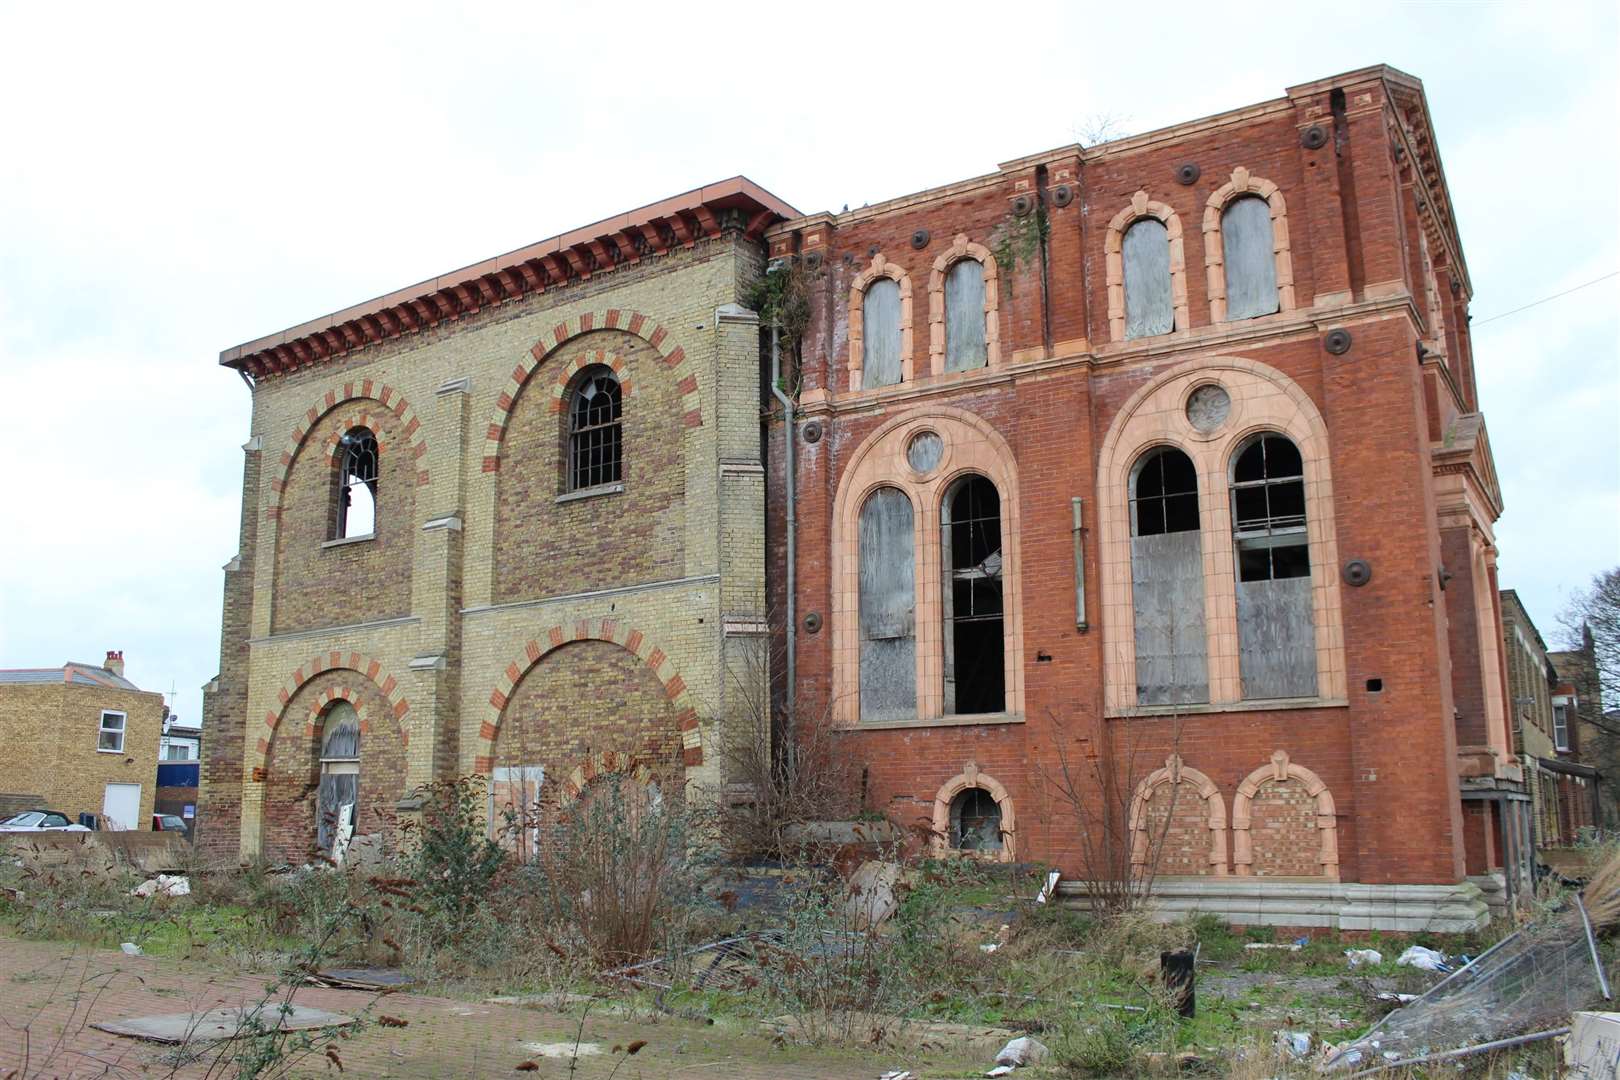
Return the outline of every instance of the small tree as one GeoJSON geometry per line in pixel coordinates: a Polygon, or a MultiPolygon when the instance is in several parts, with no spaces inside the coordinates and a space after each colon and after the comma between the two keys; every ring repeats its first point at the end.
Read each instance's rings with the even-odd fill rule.
{"type": "Polygon", "coordinates": [[[409,859],[424,907],[443,920],[443,930],[451,936],[461,931],[487,895],[490,885],[507,857],[498,845],[487,837],[482,816],[483,786],[476,779],[465,777],[452,781],[437,782],[422,789],[424,797],[418,843],[409,859]]]}

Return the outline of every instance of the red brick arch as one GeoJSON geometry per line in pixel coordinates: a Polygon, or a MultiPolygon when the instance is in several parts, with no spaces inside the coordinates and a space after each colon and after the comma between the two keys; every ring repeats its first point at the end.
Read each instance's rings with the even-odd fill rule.
{"type": "MultiPolygon", "coordinates": [[[[623,309],[608,309],[600,312],[586,312],[558,323],[532,347],[529,354],[513,369],[507,384],[498,398],[486,429],[486,441],[482,467],[484,472],[498,472],[500,445],[511,412],[524,386],[540,363],[558,351],[571,339],[597,330],[613,329],[621,330],[641,338],[651,345],[666,367],[678,375],[677,388],[681,394],[683,422],[686,427],[702,426],[701,404],[696,376],[681,346],[666,347],[670,336],[666,328],[642,313],[623,309]]],[[[584,364],[579,361],[590,354],[583,353],[574,361],[579,366],[565,365],[561,385],[584,364]]],[[[559,393],[552,406],[553,412],[561,408],[559,393]]]]}
{"type": "MultiPolygon", "coordinates": [[[[428,448],[420,433],[420,420],[404,397],[390,385],[379,385],[368,379],[345,382],[342,386],[328,389],[319,401],[308,409],[294,429],[273,469],[270,486],[275,496],[274,502],[266,511],[267,517],[278,518],[287,477],[293,462],[312,429],[321,418],[346,402],[353,401],[375,402],[405,424],[396,437],[407,447],[412,458],[418,461],[417,486],[428,484],[429,475],[423,459],[428,448]]],[[[381,430],[370,412],[360,411],[348,427],[365,426],[377,433],[381,430]]],[[[337,441],[329,439],[323,446],[323,452],[330,461],[337,441]]]]}
{"type": "MultiPolygon", "coordinates": [[[[271,741],[277,729],[290,712],[289,706],[301,687],[317,675],[332,671],[352,671],[371,684],[387,702],[402,745],[408,745],[408,734],[402,722],[409,710],[408,700],[399,692],[399,681],[386,671],[378,660],[353,652],[332,651],[313,658],[293,671],[277,692],[277,708],[267,712],[264,720],[265,732],[257,738],[249,755],[249,767],[257,771],[266,766],[271,741]]],[[[351,701],[362,716],[362,730],[368,730],[371,718],[366,716],[360,705],[360,695],[354,687],[340,686],[323,690],[306,715],[305,734],[313,735],[320,712],[332,701],[340,698],[351,701]]]]}
{"type": "Polygon", "coordinates": [[[478,737],[479,755],[475,757],[473,772],[486,776],[493,773],[494,749],[504,711],[515,689],[529,671],[552,651],[572,642],[595,640],[615,644],[643,660],[662,686],[668,698],[678,708],[677,721],[681,735],[684,765],[690,767],[703,764],[700,721],[684,680],[664,650],[652,644],[642,630],[622,626],[613,618],[577,620],[570,629],[559,625],[551,627],[543,638],[528,641],[520,655],[507,665],[496,688],[489,694],[489,716],[481,725],[478,737]]]}

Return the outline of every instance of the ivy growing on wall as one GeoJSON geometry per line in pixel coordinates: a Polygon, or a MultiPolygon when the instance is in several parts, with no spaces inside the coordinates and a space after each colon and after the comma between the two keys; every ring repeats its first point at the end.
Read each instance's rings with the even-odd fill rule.
{"type": "Polygon", "coordinates": [[[989,245],[998,265],[1000,278],[1007,297],[1012,295],[1015,271],[1020,263],[1030,264],[1038,260],[1049,233],[1049,222],[1043,205],[1038,202],[1033,211],[1021,217],[1010,214],[991,232],[989,245]]]}

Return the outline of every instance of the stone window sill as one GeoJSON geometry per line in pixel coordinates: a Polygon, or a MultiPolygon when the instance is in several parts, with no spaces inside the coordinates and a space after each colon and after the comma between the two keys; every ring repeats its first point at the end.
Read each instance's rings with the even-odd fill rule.
{"type": "Polygon", "coordinates": [[[598,497],[623,493],[625,489],[623,482],[603,485],[567,492],[556,497],[555,502],[559,504],[598,497]]]}
{"type": "Polygon", "coordinates": [[[327,549],[377,540],[377,536],[374,532],[355,536],[334,538],[323,542],[322,548],[327,549]]]}
{"type": "Polygon", "coordinates": [[[836,729],[844,732],[986,725],[1000,725],[1021,724],[1025,722],[1024,716],[1019,713],[995,713],[955,715],[946,715],[930,718],[881,721],[864,721],[836,729]]]}
{"type": "Polygon", "coordinates": [[[98,747],[96,753],[123,755],[125,752],[121,749],[110,749],[98,747]]]}
{"type": "Polygon", "coordinates": [[[1230,702],[1148,706],[1111,710],[1106,714],[1109,719],[1168,717],[1236,712],[1273,711],[1349,707],[1346,699],[1313,698],[1288,698],[1230,702]]]}

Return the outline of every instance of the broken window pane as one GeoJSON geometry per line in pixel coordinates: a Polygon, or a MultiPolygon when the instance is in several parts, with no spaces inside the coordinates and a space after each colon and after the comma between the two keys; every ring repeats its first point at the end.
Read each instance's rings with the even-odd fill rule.
{"type": "Polygon", "coordinates": [[[1222,214],[1221,226],[1227,297],[1227,318],[1236,320],[1274,313],[1279,309],[1273,231],[1269,202],[1255,195],[1233,200],[1222,214]]]}
{"type": "Polygon", "coordinates": [[[942,592],[944,624],[944,711],[948,714],[998,713],[1005,709],[1005,655],[1002,581],[1003,561],[999,495],[993,483],[983,476],[970,475],[956,482],[945,496],[941,517],[945,535],[942,547],[947,559],[946,578],[942,592]]]}
{"type": "Polygon", "coordinates": [[[342,848],[353,833],[358,811],[358,794],[360,735],[359,715],[348,701],[338,700],[328,708],[324,717],[321,751],[321,770],[317,806],[317,840],[320,848],[340,859],[342,848]]]}
{"type": "Polygon", "coordinates": [[[963,791],[953,799],[950,808],[950,845],[953,849],[967,851],[1001,851],[1003,844],[1001,833],[1001,809],[992,795],[984,789],[975,787],[963,791]]]}
{"type": "Polygon", "coordinates": [[[621,418],[621,388],[611,369],[602,365],[586,369],[573,394],[570,411],[570,451],[569,490],[579,490],[619,482],[621,478],[622,427],[621,418]]]}
{"type": "Polygon", "coordinates": [[[366,536],[375,533],[378,484],[378,444],[375,436],[368,428],[355,428],[344,436],[339,445],[340,482],[336,534],[337,538],[366,536]]]}
{"type": "Polygon", "coordinates": [[[946,352],[945,371],[961,371],[985,367],[987,359],[984,270],[982,264],[972,258],[964,258],[952,265],[945,280],[946,352]]]}
{"type": "Polygon", "coordinates": [[[1232,488],[1234,542],[1236,547],[1240,665],[1245,699],[1311,696],[1317,694],[1313,612],[1302,459],[1297,447],[1282,435],[1266,434],[1249,441],[1234,461],[1232,488]]]}
{"type": "Polygon", "coordinates": [[[1139,460],[1132,477],[1132,574],[1138,705],[1184,704],[1208,701],[1207,648],[1205,635],[1203,571],[1196,471],[1189,457],[1177,448],[1159,448],[1139,460]]]}
{"type": "Polygon", "coordinates": [[[892,385],[901,382],[902,372],[900,311],[901,305],[898,283],[892,279],[880,278],[867,287],[863,300],[862,332],[863,336],[863,389],[892,385]]]}
{"type": "Polygon", "coordinates": [[[860,717],[867,722],[916,718],[915,632],[914,513],[910,497],[896,488],[880,488],[868,498],[860,513],[858,567],[860,641],[860,717]]]}
{"type": "Polygon", "coordinates": [[[1174,329],[1168,235],[1166,225],[1154,218],[1143,218],[1131,225],[1124,235],[1122,247],[1127,339],[1164,334],[1174,329]]]}

